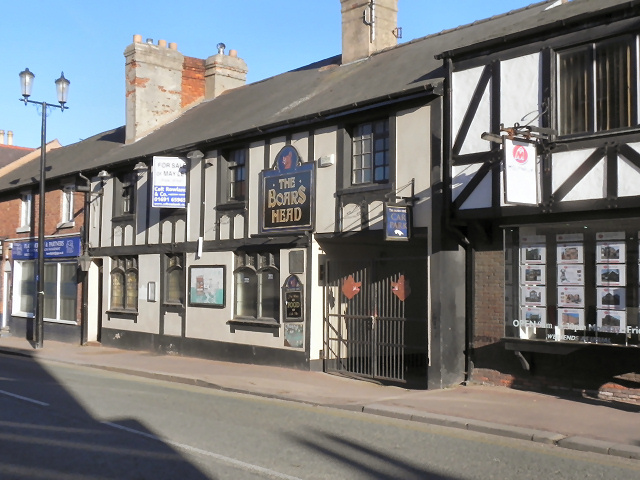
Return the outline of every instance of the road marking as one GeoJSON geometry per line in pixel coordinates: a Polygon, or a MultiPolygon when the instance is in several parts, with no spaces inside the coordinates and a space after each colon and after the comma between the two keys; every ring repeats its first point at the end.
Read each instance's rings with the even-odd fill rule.
{"type": "Polygon", "coordinates": [[[32,403],[42,406],[50,406],[48,405],[50,404],[26,397],[11,393],[6,391],[0,390],[0,394],[1,394],[32,403]]]}
{"type": "Polygon", "coordinates": [[[303,480],[298,477],[292,476],[242,461],[208,451],[162,438],[158,436],[137,430],[114,423],[110,422],[102,422],[103,424],[134,434],[162,442],[180,449],[210,457],[220,461],[225,462],[244,469],[266,475],[273,478],[288,480],[303,480]]]}

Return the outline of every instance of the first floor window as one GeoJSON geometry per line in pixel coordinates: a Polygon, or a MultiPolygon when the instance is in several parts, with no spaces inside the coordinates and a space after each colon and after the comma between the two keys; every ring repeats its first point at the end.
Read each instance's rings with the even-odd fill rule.
{"type": "Polygon", "coordinates": [[[278,256],[270,253],[241,253],[236,255],[236,269],[234,273],[235,287],[235,316],[240,317],[276,321],[280,320],[279,309],[279,283],[278,256]]]}
{"type": "Polygon", "coordinates": [[[31,193],[24,193],[21,198],[20,221],[20,227],[29,227],[31,223],[32,199],[33,198],[31,193]]]}
{"type": "Polygon", "coordinates": [[[65,223],[74,222],[74,203],[73,190],[69,187],[65,187],[62,192],[62,217],[61,221],[65,223]]]}
{"type": "Polygon", "coordinates": [[[228,160],[229,176],[229,192],[228,199],[232,201],[244,201],[246,197],[246,162],[248,151],[245,149],[238,149],[230,151],[228,160]]]}
{"type": "Polygon", "coordinates": [[[112,257],[112,267],[110,275],[111,297],[110,309],[114,310],[118,310],[137,311],[138,297],[138,272],[137,257],[112,257]]]}
{"type": "Polygon", "coordinates": [[[637,75],[633,64],[636,56],[634,39],[630,36],[592,43],[558,53],[558,128],[561,135],[611,130],[630,126],[636,122],[633,98],[637,93],[637,75]]]}
{"type": "Polygon", "coordinates": [[[357,125],[354,129],[352,137],[352,185],[375,183],[389,182],[390,168],[389,141],[389,123],[388,119],[365,123],[357,125]]]}

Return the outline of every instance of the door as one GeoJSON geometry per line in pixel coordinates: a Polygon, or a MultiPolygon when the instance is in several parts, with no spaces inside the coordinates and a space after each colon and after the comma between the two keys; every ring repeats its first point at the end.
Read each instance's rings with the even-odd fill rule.
{"type": "Polygon", "coordinates": [[[425,383],[428,359],[427,284],[427,259],[423,257],[365,260],[346,260],[330,259],[327,263],[327,280],[325,286],[325,368],[327,372],[335,372],[367,378],[400,383],[425,383]]]}

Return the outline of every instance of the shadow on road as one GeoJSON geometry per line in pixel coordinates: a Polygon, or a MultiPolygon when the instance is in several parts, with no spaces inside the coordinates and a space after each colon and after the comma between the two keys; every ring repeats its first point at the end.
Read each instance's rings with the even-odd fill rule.
{"type": "Polygon", "coordinates": [[[158,439],[141,424],[134,419],[125,420],[127,428],[143,433],[135,435],[106,424],[96,419],[35,360],[0,354],[0,477],[4,480],[23,480],[130,479],[134,480],[155,479],[205,480],[213,478],[204,474],[175,449],[158,439]]]}

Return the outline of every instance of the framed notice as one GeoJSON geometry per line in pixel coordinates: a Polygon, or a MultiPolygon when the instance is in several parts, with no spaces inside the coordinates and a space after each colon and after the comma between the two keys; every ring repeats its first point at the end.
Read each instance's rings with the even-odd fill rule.
{"type": "Polygon", "coordinates": [[[521,310],[521,326],[532,326],[537,327],[544,328],[547,322],[546,315],[546,308],[536,307],[522,307],[521,310]]]}
{"type": "Polygon", "coordinates": [[[597,285],[608,286],[622,286],[626,284],[626,266],[621,264],[597,264],[596,283],[597,285]]]}
{"type": "Polygon", "coordinates": [[[613,333],[624,333],[626,330],[626,311],[606,310],[598,310],[597,319],[597,326],[598,332],[613,333]]]}
{"type": "Polygon", "coordinates": [[[626,309],[626,289],[623,287],[597,287],[597,308],[601,309],[622,310],[626,309]]]}
{"type": "Polygon", "coordinates": [[[526,305],[546,305],[546,291],[544,286],[522,286],[521,289],[521,295],[522,303],[526,305]]]}
{"type": "Polygon", "coordinates": [[[562,308],[558,308],[558,325],[560,328],[574,330],[584,330],[584,309],[562,308]]]}
{"type": "Polygon", "coordinates": [[[557,282],[559,286],[566,285],[584,285],[584,266],[582,265],[561,264],[557,266],[557,282]]]}
{"type": "Polygon", "coordinates": [[[626,247],[624,242],[598,242],[596,246],[596,263],[626,263],[626,247]]]}
{"type": "Polygon", "coordinates": [[[544,285],[546,277],[546,266],[542,265],[524,265],[521,269],[521,284],[526,285],[544,285]]]}
{"type": "Polygon", "coordinates": [[[218,266],[206,266],[190,267],[189,272],[189,305],[206,307],[221,308],[225,307],[225,266],[220,265],[218,266]]]}
{"type": "Polygon", "coordinates": [[[567,287],[559,287],[557,299],[559,307],[578,308],[583,308],[585,303],[584,296],[584,287],[565,286],[567,287]]]}
{"type": "Polygon", "coordinates": [[[574,243],[570,244],[559,244],[557,247],[557,263],[583,263],[584,253],[583,255],[584,248],[582,244],[574,243]]]}
{"type": "Polygon", "coordinates": [[[542,264],[546,263],[546,247],[543,245],[522,245],[521,248],[521,263],[532,264],[542,264]]]}

